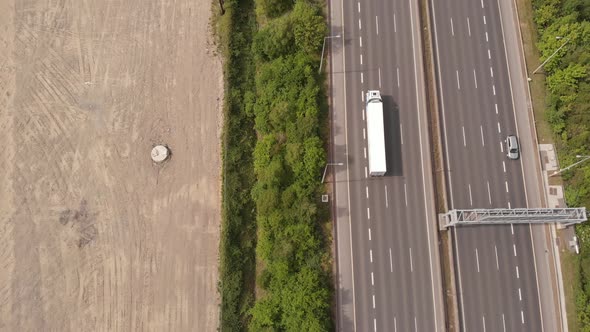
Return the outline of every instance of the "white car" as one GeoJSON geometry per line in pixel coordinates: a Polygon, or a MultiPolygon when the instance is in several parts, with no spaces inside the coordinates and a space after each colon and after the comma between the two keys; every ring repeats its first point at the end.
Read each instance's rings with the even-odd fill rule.
{"type": "Polygon", "coordinates": [[[515,160],[519,158],[519,147],[517,137],[514,135],[510,135],[505,139],[507,150],[507,157],[510,159],[515,160]]]}

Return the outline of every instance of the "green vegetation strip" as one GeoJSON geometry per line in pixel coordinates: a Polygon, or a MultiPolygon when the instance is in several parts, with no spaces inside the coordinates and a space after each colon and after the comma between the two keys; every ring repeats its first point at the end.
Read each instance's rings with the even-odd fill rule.
{"type": "MultiPolygon", "coordinates": [[[[551,127],[555,140],[561,166],[570,165],[577,161],[576,155],[590,155],[590,82],[588,78],[588,70],[590,63],[590,2],[583,0],[533,0],[534,18],[538,33],[537,47],[541,53],[542,60],[549,59],[544,67],[546,78],[547,95],[545,115],[551,127]]],[[[575,289],[576,299],[577,322],[570,322],[570,326],[576,326],[579,331],[590,331],[590,225],[582,224],[577,227],[577,233],[580,240],[581,252],[578,259],[568,260],[576,269],[577,277],[571,279],[575,285],[565,285],[575,289]]],[[[569,206],[588,206],[590,202],[590,162],[562,173],[565,183],[566,201],[569,206]]]]}
{"type": "Polygon", "coordinates": [[[321,131],[327,120],[326,94],[323,89],[325,77],[317,73],[322,43],[327,29],[322,13],[323,3],[303,1],[261,0],[255,4],[247,0],[232,0],[225,4],[227,14],[217,18],[216,29],[225,58],[226,99],[224,142],[223,215],[220,256],[221,331],[264,330],[291,331],[327,331],[333,328],[330,308],[332,296],[329,232],[325,230],[329,220],[329,210],[318,201],[324,189],[320,181],[326,158],[321,131]]]}

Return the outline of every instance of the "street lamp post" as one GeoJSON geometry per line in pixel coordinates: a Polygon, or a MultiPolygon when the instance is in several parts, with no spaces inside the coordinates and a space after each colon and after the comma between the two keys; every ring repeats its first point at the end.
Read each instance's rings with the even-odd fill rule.
{"type": "Polygon", "coordinates": [[[325,47],[326,39],[336,38],[340,38],[341,37],[339,33],[338,35],[330,36],[325,36],[323,42],[321,58],[320,65],[318,72],[318,73],[322,73],[321,72],[323,61],[323,56],[325,47]]]}
{"type": "Polygon", "coordinates": [[[324,170],[322,178],[321,183],[324,183],[324,181],[326,173],[328,166],[340,166],[344,165],[344,164],[340,162],[341,163],[327,163],[324,170]]]}
{"type": "MultiPolygon", "coordinates": [[[[539,70],[552,58],[570,41],[570,38],[566,38],[566,39],[560,47],[552,54],[540,65],[531,73],[534,74],[539,70]]],[[[557,36],[556,39],[560,39],[564,37],[557,36]]],[[[529,77],[529,81],[531,80],[529,77]]]]}
{"type": "Polygon", "coordinates": [[[590,159],[590,156],[576,155],[576,158],[580,159],[581,158],[583,159],[567,167],[553,173],[549,176],[554,176],[559,174],[585,161],[590,159]]]}

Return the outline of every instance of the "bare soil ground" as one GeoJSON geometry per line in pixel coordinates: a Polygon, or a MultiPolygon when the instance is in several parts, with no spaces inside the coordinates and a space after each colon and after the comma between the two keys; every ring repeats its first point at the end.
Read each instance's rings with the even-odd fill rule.
{"type": "Polygon", "coordinates": [[[220,144],[223,83],[220,59],[213,54],[209,28],[210,0],[0,0],[0,184],[0,331],[214,331],[218,324],[217,266],[220,216],[220,144]],[[153,143],[169,144],[173,157],[163,165],[154,165],[149,158],[153,143]]]}

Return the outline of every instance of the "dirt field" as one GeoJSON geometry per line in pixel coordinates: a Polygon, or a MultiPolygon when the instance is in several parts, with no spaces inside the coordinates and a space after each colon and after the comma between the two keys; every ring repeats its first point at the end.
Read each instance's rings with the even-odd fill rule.
{"type": "Polygon", "coordinates": [[[217,266],[220,213],[220,150],[222,83],[220,58],[215,57],[208,26],[211,1],[205,0],[0,0],[0,142],[3,146],[0,162],[0,331],[214,331],[218,324],[217,266]],[[174,154],[164,166],[153,165],[148,154],[156,141],[168,144],[174,154]]]}

